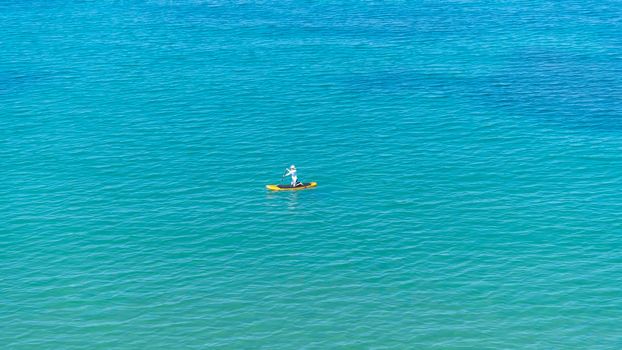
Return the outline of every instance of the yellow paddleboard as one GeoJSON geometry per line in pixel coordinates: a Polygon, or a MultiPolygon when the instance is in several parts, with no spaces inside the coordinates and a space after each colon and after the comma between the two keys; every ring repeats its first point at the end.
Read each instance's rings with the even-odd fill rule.
{"type": "Polygon", "coordinates": [[[290,185],[282,185],[284,184],[276,185],[266,185],[266,189],[273,191],[278,191],[299,190],[311,188],[318,186],[316,182],[310,182],[308,183],[302,183],[302,184],[295,187],[293,187],[290,185]]]}

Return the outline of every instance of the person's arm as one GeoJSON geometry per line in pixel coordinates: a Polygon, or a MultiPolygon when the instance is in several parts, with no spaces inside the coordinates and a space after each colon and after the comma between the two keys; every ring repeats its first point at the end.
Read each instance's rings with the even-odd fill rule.
{"type": "Polygon", "coordinates": [[[290,169],[284,169],[286,170],[286,174],[283,176],[287,176],[291,175],[292,171],[291,173],[290,169]]]}

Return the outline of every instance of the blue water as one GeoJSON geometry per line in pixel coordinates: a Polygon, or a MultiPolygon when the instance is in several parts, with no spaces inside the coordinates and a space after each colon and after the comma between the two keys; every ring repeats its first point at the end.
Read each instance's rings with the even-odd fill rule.
{"type": "Polygon", "coordinates": [[[7,1],[0,3],[0,345],[1,349],[619,349],[622,345],[622,9],[617,1],[394,1],[386,2],[85,1],[51,1],[7,1]],[[295,163],[303,180],[319,182],[317,189],[290,193],[268,193],[263,186],[278,182],[284,168],[295,163]]]}

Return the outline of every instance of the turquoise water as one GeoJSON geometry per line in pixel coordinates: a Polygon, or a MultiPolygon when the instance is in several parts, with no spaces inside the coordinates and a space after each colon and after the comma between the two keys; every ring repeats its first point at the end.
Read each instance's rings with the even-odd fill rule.
{"type": "Polygon", "coordinates": [[[293,2],[229,2],[217,1],[17,1],[0,3],[0,348],[7,349],[616,349],[622,347],[622,37],[622,7],[615,1],[541,1],[293,2]],[[317,189],[292,193],[268,193],[263,186],[279,181],[284,167],[296,163],[302,180],[319,182],[317,189]]]}

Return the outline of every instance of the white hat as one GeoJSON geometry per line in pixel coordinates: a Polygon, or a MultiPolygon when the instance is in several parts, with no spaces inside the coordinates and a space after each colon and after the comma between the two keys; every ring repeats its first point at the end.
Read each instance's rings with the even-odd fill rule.
{"type": "Polygon", "coordinates": [[[296,168],[295,165],[291,165],[290,168],[291,169],[295,169],[296,168]]]}

